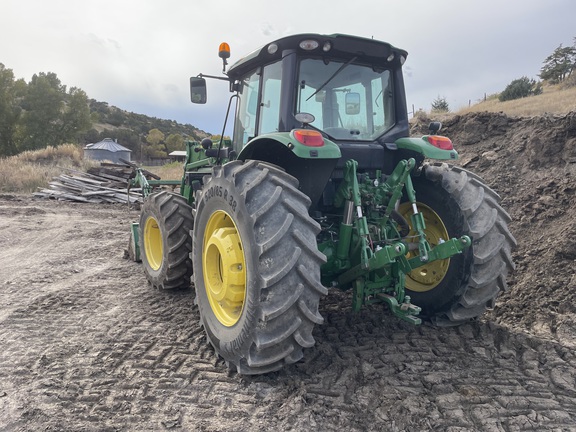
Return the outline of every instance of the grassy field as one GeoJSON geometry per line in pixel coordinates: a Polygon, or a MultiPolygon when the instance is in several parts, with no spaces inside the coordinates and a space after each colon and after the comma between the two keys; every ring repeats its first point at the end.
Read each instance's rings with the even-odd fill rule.
{"type": "Polygon", "coordinates": [[[484,111],[495,112],[503,112],[510,116],[530,116],[541,115],[545,113],[554,114],[565,114],[572,111],[576,111],[576,86],[565,88],[559,85],[546,85],[543,89],[543,93],[539,95],[509,101],[501,102],[498,100],[497,95],[491,97],[484,101],[457,111],[456,114],[464,114],[472,112],[480,112],[484,111]]]}
{"type": "Polygon", "coordinates": [[[82,147],[72,144],[65,144],[57,147],[48,147],[40,150],[23,152],[17,155],[5,158],[0,158],[0,193],[33,193],[40,187],[46,187],[51,179],[60,175],[67,169],[72,169],[85,172],[90,166],[99,166],[97,162],[84,159],[82,147]]]}
{"type": "MultiPolygon", "coordinates": [[[[57,147],[48,147],[44,149],[33,151],[26,151],[17,155],[5,158],[0,158],[0,193],[18,193],[27,194],[35,192],[40,188],[45,188],[51,180],[70,169],[85,172],[91,167],[99,166],[100,162],[84,159],[82,146],[71,144],[65,144],[57,147]]],[[[165,180],[181,180],[183,173],[183,165],[177,161],[163,166],[143,167],[158,175],[165,180]]]]}
{"type": "Polygon", "coordinates": [[[173,162],[162,166],[144,167],[143,168],[159,176],[164,180],[181,180],[183,173],[183,163],[179,162],[173,162]]]}

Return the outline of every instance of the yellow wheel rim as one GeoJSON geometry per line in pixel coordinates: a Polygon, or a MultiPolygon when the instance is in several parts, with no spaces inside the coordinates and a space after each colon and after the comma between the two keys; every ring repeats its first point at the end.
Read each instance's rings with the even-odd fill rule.
{"type": "Polygon", "coordinates": [[[157,220],[149,216],[145,223],[143,237],[146,256],[148,263],[153,270],[157,270],[161,267],[163,259],[163,245],[161,232],[157,220]]]}
{"type": "Polygon", "coordinates": [[[210,305],[215,316],[222,325],[229,327],[237,323],[242,313],[246,295],[246,284],[245,259],[241,239],[236,226],[228,214],[223,211],[216,211],[209,217],[204,236],[202,263],[205,289],[210,305]]]}
{"type": "MultiPolygon", "coordinates": [[[[437,260],[415,269],[406,276],[406,288],[412,291],[419,292],[426,292],[432,290],[442,281],[446,274],[450,263],[450,259],[437,260]]],[[[423,214],[426,227],[425,231],[427,240],[432,248],[440,243],[449,239],[448,231],[439,215],[430,207],[422,203],[417,203],[418,210],[423,214]]],[[[412,228],[410,216],[413,214],[411,205],[408,201],[400,205],[399,210],[400,214],[407,220],[411,228],[409,236],[416,236],[416,232],[412,228]]],[[[419,255],[418,249],[409,252],[406,257],[409,259],[419,255]]]]}

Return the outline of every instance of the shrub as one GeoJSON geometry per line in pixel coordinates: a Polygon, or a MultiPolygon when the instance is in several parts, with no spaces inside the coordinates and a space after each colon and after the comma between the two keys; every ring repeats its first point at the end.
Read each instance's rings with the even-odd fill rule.
{"type": "Polygon", "coordinates": [[[432,112],[449,112],[450,110],[449,105],[445,97],[442,97],[438,96],[431,104],[432,108],[432,112]]]}
{"type": "Polygon", "coordinates": [[[527,77],[523,77],[512,81],[499,96],[499,99],[501,102],[511,100],[518,99],[536,94],[540,94],[543,90],[539,82],[537,85],[536,81],[527,77]]]}

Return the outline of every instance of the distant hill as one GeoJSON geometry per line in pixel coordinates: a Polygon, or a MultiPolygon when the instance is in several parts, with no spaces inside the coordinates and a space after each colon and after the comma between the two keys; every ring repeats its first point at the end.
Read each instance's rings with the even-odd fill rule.
{"type": "Polygon", "coordinates": [[[194,126],[125,111],[117,107],[89,98],[83,90],[76,87],[68,87],[62,83],[56,74],[52,72],[34,74],[29,82],[16,78],[12,70],[0,63],[0,157],[15,155],[27,151],[59,146],[66,143],[86,144],[100,141],[105,138],[111,138],[133,151],[133,155],[142,158],[166,158],[171,151],[184,149],[186,140],[200,140],[209,134],[194,126]]]}
{"type": "Polygon", "coordinates": [[[142,150],[140,145],[149,146],[146,137],[150,131],[156,129],[162,133],[167,141],[171,135],[181,138],[190,139],[199,141],[210,134],[189,124],[182,124],[172,120],[166,120],[126,111],[104,102],[89,99],[90,116],[93,127],[81,136],[81,143],[85,144],[100,141],[106,138],[112,138],[133,151],[136,156],[142,150]]]}

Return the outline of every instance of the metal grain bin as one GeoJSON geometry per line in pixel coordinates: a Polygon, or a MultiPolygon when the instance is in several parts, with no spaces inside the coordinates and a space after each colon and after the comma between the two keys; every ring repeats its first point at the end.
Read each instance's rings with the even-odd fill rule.
{"type": "Polygon", "coordinates": [[[119,159],[123,159],[129,161],[131,160],[131,150],[119,144],[110,138],[106,138],[103,140],[96,143],[86,145],[84,149],[84,158],[99,161],[109,161],[115,163],[121,163],[119,159]]]}

